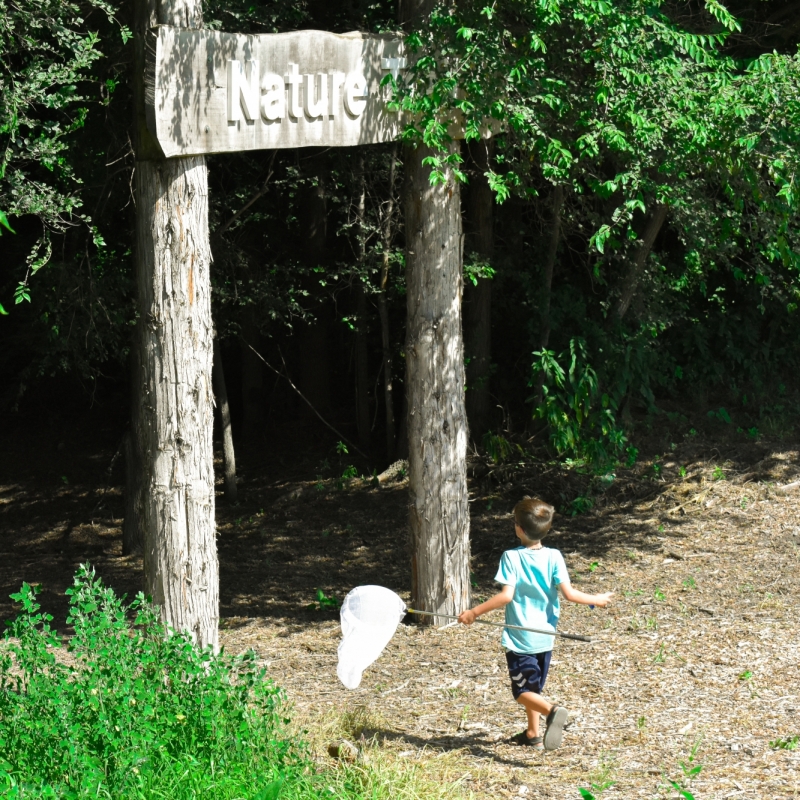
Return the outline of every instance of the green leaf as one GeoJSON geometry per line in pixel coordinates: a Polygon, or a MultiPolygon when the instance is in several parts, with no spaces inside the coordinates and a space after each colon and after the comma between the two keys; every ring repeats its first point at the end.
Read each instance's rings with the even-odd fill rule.
{"type": "Polygon", "coordinates": [[[283,783],[283,778],[270,783],[260,791],[253,797],[253,800],[278,800],[283,783]]]}
{"type": "Polygon", "coordinates": [[[0,304],[0,315],[5,315],[5,316],[9,315],[9,312],[6,311],[2,304],[0,304]]]}
{"type": "MultiPolygon", "coordinates": [[[[6,212],[0,211],[0,226],[4,227],[12,233],[16,233],[10,225],[7,217],[6,212]]],[[[2,231],[0,231],[0,235],[2,235],[2,231]]]]}
{"type": "Polygon", "coordinates": [[[602,225],[600,229],[593,235],[590,241],[590,245],[594,245],[601,254],[604,254],[604,247],[611,234],[611,229],[609,225],[602,225]]]}

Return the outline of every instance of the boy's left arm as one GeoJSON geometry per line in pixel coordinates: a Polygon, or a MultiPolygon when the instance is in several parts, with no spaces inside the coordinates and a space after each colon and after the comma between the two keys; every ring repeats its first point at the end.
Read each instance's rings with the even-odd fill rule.
{"type": "Polygon", "coordinates": [[[589,594],[581,591],[573,587],[570,582],[567,580],[559,584],[559,589],[566,600],[580,604],[591,605],[595,605],[601,607],[607,606],[611,601],[614,593],[610,592],[599,594],[589,594]]]}

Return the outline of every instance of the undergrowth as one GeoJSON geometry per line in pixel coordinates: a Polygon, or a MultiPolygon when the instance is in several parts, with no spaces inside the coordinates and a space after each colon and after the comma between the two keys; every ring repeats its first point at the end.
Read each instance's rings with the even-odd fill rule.
{"type": "Polygon", "coordinates": [[[318,766],[303,735],[289,731],[284,693],[267,676],[252,652],[234,656],[196,647],[187,635],[165,630],[155,609],[141,593],[127,608],[87,565],[81,565],[70,590],[69,622],[75,629],[65,655],[59,638],[36,599],[38,588],[26,584],[12,597],[23,609],[10,624],[0,651],[0,796],[16,800],[40,798],[170,798],[213,798],[219,800],[301,800],[313,798],[417,798],[419,781],[386,763],[332,766],[318,766]]]}

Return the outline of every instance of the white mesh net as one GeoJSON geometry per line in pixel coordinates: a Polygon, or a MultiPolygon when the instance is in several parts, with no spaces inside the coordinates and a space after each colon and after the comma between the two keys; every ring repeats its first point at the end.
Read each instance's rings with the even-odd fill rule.
{"type": "Polygon", "coordinates": [[[390,590],[380,586],[367,585],[354,588],[344,599],[340,613],[343,638],[338,649],[337,676],[348,689],[356,689],[361,681],[363,671],[377,659],[394,634],[406,610],[405,604],[399,596],[390,590]]]}

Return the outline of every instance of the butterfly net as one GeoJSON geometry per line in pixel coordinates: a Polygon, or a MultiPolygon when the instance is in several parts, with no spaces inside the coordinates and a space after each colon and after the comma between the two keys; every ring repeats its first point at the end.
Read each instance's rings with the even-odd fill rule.
{"type": "Polygon", "coordinates": [[[354,588],[344,599],[340,613],[343,638],[338,648],[337,676],[348,689],[356,689],[361,681],[363,671],[377,659],[394,634],[406,611],[406,605],[399,596],[390,590],[380,586],[367,585],[354,588]]]}

